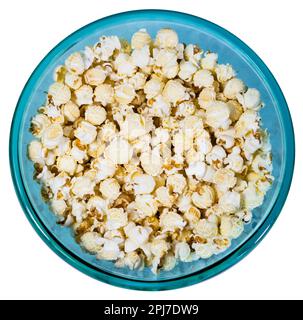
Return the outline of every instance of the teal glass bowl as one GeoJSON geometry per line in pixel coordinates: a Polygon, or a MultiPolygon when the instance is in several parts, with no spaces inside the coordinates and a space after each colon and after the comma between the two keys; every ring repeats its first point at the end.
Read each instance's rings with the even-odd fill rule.
{"type": "Polygon", "coordinates": [[[145,10],[122,13],[98,20],[78,30],[59,43],[40,63],[27,82],[18,102],[12,123],[10,141],[10,160],[12,177],[19,200],[28,219],[38,234],[50,248],[72,266],[92,277],[110,284],[127,288],[145,290],[165,290],[187,286],[207,279],[218,274],[235,264],[248,254],[261,240],[269,230],[277,218],[287,197],[293,173],[295,152],[293,127],[286,101],[275,79],[264,63],[251,49],[235,36],[215,24],[197,17],[177,12],[157,10],[145,10]],[[95,43],[101,35],[117,35],[122,38],[130,40],[131,35],[140,28],[146,28],[153,37],[157,30],[166,27],[177,30],[181,42],[197,44],[205,50],[210,50],[219,54],[219,62],[232,64],[240,77],[250,87],[255,87],[260,91],[266,106],[261,112],[263,124],[269,131],[273,150],[273,173],[275,180],[261,207],[254,210],[252,223],[246,226],[244,233],[237,239],[232,242],[232,246],[225,252],[205,260],[200,260],[190,263],[179,263],[174,270],[153,275],[149,269],[131,271],[126,268],[116,268],[112,262],[98,260],[92,255],[82,250],[73,237],[71,230],[57,225],[55,217],[40,196],[40,185],[33,180],[33,165],[27,156],[27,146],[33,137],[29,131],[30,121],[45,100],[45,92],[53,80],[52,75],[56,66],[62,63],[73,52],[95,43]]]}

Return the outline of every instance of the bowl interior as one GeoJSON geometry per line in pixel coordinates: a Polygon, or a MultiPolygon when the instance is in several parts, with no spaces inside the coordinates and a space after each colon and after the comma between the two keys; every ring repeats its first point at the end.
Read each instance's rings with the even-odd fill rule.
{"type": "Polygon", "coordinates": [[[24,107],[19,129],[18,156],[22,180],[28,197],[35,212],[45,226],[60,243],[66,249],[73,253],[76,257],[95,269],[103,271],[129,280],[154,281],[168,280],[183,277],[212,266],[238,248],[251,237],[269,214],[278,196],[285,169],[285,139],[279,104],[275,99],[270,87],[262,73],[250,58],[242,50],[231,42],[212,25],[201,20],[194,22],[184,16],[178,16],[174,17],[164,13],[158,15],[151,13],[135,18],[135,16],[101,20],[81,29],[71,37],[64,40],[54,52],[50,54],[44,68],[39,73],[31,84],[31,91],[24,107]],[[72,52],[83,49],[87,45],[93,45],[101,35],[117,35],[122,38],[129,40],[131,35],[140,28],[146,28],[150,34],[154,37],[158,29],[167,27],[176,30],[182,42],[198,44],[202,49],[219,53],[219,63],[231,63],[241,79],[250,87],[255,87],[260,91],[266,106],[261,112],[263,126],[267,128],[270,134],[271,143],[273,147],[273,174],[275,178],[274,184],[268,193],[262,206],[254,210],[252,223],[246,226],[244,233],[236,240],[232,241],[232,246],[225,252],[206,260],[201,260],[190,263],[179,263],[175,269],[155,275],[147,268],[141,271],[131,271],[126,268],[116,268],[112,262],[97,260],[94,256],[84,252],[75,241],[70,229],[62,227],[56,224],[56,219],[50,210],[47,204],[42,201],[40,194],[40,185],[33,180],[33,165],[27,156],[27,145],[34,138],[29,131],[30,121],[45,100],[45,92],[53,80],[53,72],[56,66],[63,63],[72,52]]]}

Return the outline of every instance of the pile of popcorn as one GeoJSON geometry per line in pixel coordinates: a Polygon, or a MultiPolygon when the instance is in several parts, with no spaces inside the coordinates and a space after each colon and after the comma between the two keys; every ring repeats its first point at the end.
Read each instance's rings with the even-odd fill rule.
{"type": "Polygon", "coordinates": [[[259,109],[263,106],[257,89],[249,88],[238,78],[232,66],[228,64],[218,64],[218,54],[203,51],[197,45],[180,43],[176,31],[169,29],[159,30],[154,41],[144,28],[132,35],[131,44],[114,36],[104,36],[92,47],[86,47],[83,52],[74,52],[54,73],[54,83],[49,87],[46,102],[32,119],[31,131],[36,138],[28,145],[29,158],[34,162],[35,176],[42,185],[42,196],[48,201],[60,224],[72,227],[76,238],[83,247],[99,259],[115,261],[116,266],[133,269],[149,266],[155,274],[160,270],[171,270],[178,260],[188,262],[201,258],[206,259],[227,249],[244,230],[244,224],[250,222],[252,217],[251,211],[262,204],[266,193],[273,181],[272,170],[271,148],[267,132],[260,127],[259,109]]]}

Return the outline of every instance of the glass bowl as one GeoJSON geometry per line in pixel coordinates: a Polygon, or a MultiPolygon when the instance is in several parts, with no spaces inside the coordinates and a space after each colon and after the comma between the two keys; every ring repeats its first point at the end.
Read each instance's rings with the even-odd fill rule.
{"type": "Polygon", "coordinates": [[[258,56],[238,38],[215,24],[197,17],[178,12],[155,10],[144,10],[121,13],[98,20],[78,30],[59,43],[40,63],[27,82],[18,102],[12,123],[10,141],[10,160],[12,177],[18,197],[25,214],[36,231],[50,248],[72,266],[92,277],[110,284],[133,289],[148,290],[164,290],[187,286],[207,279],[227,269],[245,257],[261,240],[271,227],[277,218],[286,199],[291,182],[294,165],[294,136],[291,118],[285,99],[274,77],[258,56]],[[132,271],[126,268],[116,268],[112,262],[98,260],[92,255],[82,250],[75,240],[70,229],[59,226],[53,214],[40,195],[40,185],[33,180],[33,165],[27,156],[27,145],[33,139],[29,130],[30,120],[45,100],[45,92],[53,80],[53,72],[56,66],[63,63],[70,54],[96,42],[101,35],[117,35],[122,38],[130,40],[131,35],[140,28],[146,28],[153,37],[157,30],[164,27],[174,28],[177,32],[181,42],[197,44],[205,50],[210,50],[219,54],[219,62],[232,64],[243,81],[250,87],[255,87],[260,91],[266,106],[261,112],[264,127],[268,129],[273,147],[273,166],[274,184],[268,193],[262,206],[254,210],[252,223],[247,225],[242,235],[232,242],[232,246],[225,252],[205,260],[200,260],[190,263],[180,263],[171,271],[164,271],[155,276],[148,268],[132,271]]]}

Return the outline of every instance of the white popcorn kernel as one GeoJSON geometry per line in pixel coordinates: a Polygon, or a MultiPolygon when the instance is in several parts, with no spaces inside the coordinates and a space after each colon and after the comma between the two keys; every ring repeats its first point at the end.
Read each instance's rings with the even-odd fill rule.
{"type": "Polygon", "coordinates": [[[57,162],[57,166],[59,171],[62,172],[62,171],[67,173],[71,175],[73,175],[76,169],[77,163],[75,159],[72,156],[68,155],[64,155],[60,157],[58,157],[57,162]]]}
{"type": "Polygon", "coordinates": [[[86,232],[88,233],[84,233],[81,237],[81,243],[86,250],[92,253],[96,253],[99,252],[102,247],[103,243],[102,239],[98,233],[96,232],[86,232]]]}
{"type": "Polygon", "coordinates": [[[206,259],[210,258],[213,254],[214,254],[213,249],[211,245],[207,243],[203,244],[204,243],[194,243],[193,242],[192,247],[195,251],[195,253],[199,258],[206,259]]]}
{"type": "Polygon", "coordinates": [[[153,192],[155,186],[155,182],[152,176],[146,174],[142,174],[140,175],[136,175],[134,179],[133,178],[134,187],[134,191],[136,195],[139,194],[148,194],[153,192]]]}
{"type": "Polygon", "coordinates": [[[41,141],[44,147],[48,149],[53,149],[58,146],[63,136],[63,131],[61,125],[57,124],[52,124],[47,128],[45,129],[41,138],[41,141]]]}
{"type": "Polygon", "coordinates": [[[89,122],[94,125],[100,125],[106,120],[106,116],[107,114],[105,109],[99,106],[95,105],[92,105],[88,106],[85,112],[85,120],[87,120],[89,122]]]}
{"type": "Polygon", "coordinates": [[[97,171],[96,180],[99,181],[112,177],[115,174],[117,167],[111,160],[112,159],[108,159],[98,158],[92,163],[92,167],[97,171]]]}
{"type": "Polygon", "coordinates": [[[215,166],[213,167],[219,168],[222,166],[225,156],[226,158],[226,153],[223,147],[217,145],[216,144],[206,156],[206,160],[208,164],[213,165],[215,166]]]}
{"type": "Polygon", "coordinates": [[[201,64],[202,68],[208,70],[213,71],[215,69],[217,62],[218,58],[218,54],[214,53],[207,53],[204,58],[201,59],[201,64]]]}
{"type": "Polygon", "coordinates": [[[168,208],[172,207],[173,203],[174,197],[170,195],[168,188],[162,186],[158,188],[157,187],[156,194],[156,199],[160,202],[161,206],[168,207],[168,208]]]}
{"type": "Polygon", "coordinates": [[[209,70],[199,70],[194,74],[193,81],[195,86],[199,88],[206,87],[210,87],[213,85],[214,79],[214,78],[209,70]]]}
{"type": "Polygon", "coordinates": [[[131,45],[132,49],[141,49],[145,46],[149,46],[152,42],[152,40],[150,36],[147,32],[146,29],[140,29],[140,30],[133,34],[132,38],[131,39],[131,45]]]}
{"type": "Polygon", "coordinates": [[[136,93],[133,86],[129,84],[125,83],[115,87],[115,98],[118,103],[123,104],[128,104],[132,102],[132,101],[135,97],[136,93]]]}
{"type": "Polygon", "coordinates": [[[150,49],[148,45],[147,45],[139,49],[134,49],[131,55],[132,61],[132,63],[136,66],[140,68],[144,68],[148,66],[150,62],[150,49]]]}
{"type": "Polygon", "coordinates": [[[153,116],[158,117],[165,117],[170,115],[171,111],[171,107],[170,103],[165,100],[162,95],[158,95],[153,102],[151,108],[150,107],[150,112],[153,116]]]}
{"type": "Polygon", "coordinates": [[[135,90],[139,90],[144,89],[144,87],[146,83],[147,76],[143,73],[141,72],[137,72],[130,78],[129,78],[128,82],[133,86],[135,90]]]}
{"type": "Polygon", "coordinates": [[[184,86],[179,82],[175,80],[169,80],[166,84],[163,91],[163,96],[167,101],[172,103],[174,104],[185,99],[186,95],[186,90],[184,86]]]}
{"type": "Polygon", "coordinates": [[[187,101],[180,103],[178,106],[177,113],[176,111],[176,116],[181,116],[186,117],[190,116],[194,114],[196,110],[195,104],[189,101],[187,101]]]}
{"type": "Polygon", "coordinates": [[[116,200],[119,196],[121,194],[120,190],[120,186],[117,180],[113,178],[109,178],[109,179],[104,180],[100,183],[100,187],[99,189],[103,197],[104,197],[111,200],[116,200]]]}
{"type": "Polygon", "coordinates": [[[130,222],[125,228],[124,226],[124,231],[127,238],[125,242],[125,249],[124,249],[126,253],[129,252],[133,251],[139,248],[147,242],[152,231],[153,230],[149,227],[137,226],[132,222],[130,222]]]}
{"type": "Polygon", "coordinates": [[[76,200],[73,200],[72,203],[72,209],[71,213],[76,219],[76,221],[81,223],[82,222],[85,215],[86,210],[86,206],[84,202],[80,202],[76,200]]]}
{"type": "Polygon", "coordinates": [[[121,135],[129,139],[129,140],[133,140],[142,136],[146,134],[147,132],[146,125],[146,121],[144,117],[136,113],[134,113],[126,116],[124,121],[120,127],[120,129],[121,135]]]}
{"type": "Polygon", "coordinates": [[[207,107],[206,114],[206,122],[207,124],[215,129],[227,129],[231,123],[231,121],[229,117],[230,115],[230,111],[229,107],[226,103],[217,101],[216,102],[212,102],[208,109],[207,107]]]}
{"type": "Polygon", "coordinates": [[[192,44],[188,44],[185,49],[184,52],[184,58],[188,61],[189,61],[198,67],[199,65],[200,60],[203,53],[203,50],[202,50],[198,47],[197,46],[192,44]]]}
{"type": "Polygon", "coordinates": [[[258,150],[261,148],[262,144],[259,139],[256,138],[251,134],[245,138],[245,141],[243,147],[242,147],[246,158],[249,159],[251,159],[253,154],[258,150]]]}
{"type": "Polygon", "coordinates": [[[51,98],[54,105],[59,106],[66,103],[70,100],[71,96],[70,88],[62,83],[55,82],[49,87],[48,94],[51,98]]]}
{"type": "Polygon", "coordinates": [[[214,189],[210,186],[205,185],[198,191],[200,192],[194,192],[192,195],[192,201],[195,206],[201,209],[206,209],[212,206],[215,200],[215,193],[214,189]]]}
{"type": "Polygon", "coordinates": [[[175,267],[176,263],[176,258],[171,254],[167,254],[164,258],[162,269],[163,267],[163,270],[168,271],[172,270],[175,267]]]}
{"type": "Polygon", "coordinates": [[[218,81],[222,83],[227,81],[235,76],[236,74],[231,65],[227,64],[228,65],[220,64],[216,66],[215,70],[217,77],[218,81]]]}
{"type": "Polygon", "coordinates": [[[241,94],[240,91],[237,95],[237,98],[240,104],[246,109],[257,111],[261,108],[260,92],[256,89],[249,88],[244,94],[241,94]]]}
{"type": "Polygon", "coordinates": [[[42,135],[45,129],[50,126],[51,122],[49,118],[44,114],[36,114],[31,121],[31,131],[36,137],[41,138],[42,135]]]}
{"type": "Polygon", "coordinates": [[[71,89],[75,90],[79,88],[82,84],[82,79],[79,75],[68,72],[65,74],[65,78],[64,80],[65,84],[71,88],[71,89]]]}
{"type": "Polygon", "coordinates": [[[218,235],[218,228],[217,224],[209,221],[205,219],[201,219],[195,226],[194,228],[196,233],[202,237],[205,238],[212,238],[218,235]]]}
{"type": "Polygon", "coordinates": [[[226,191],[235,186],[237,180],[234,174],[234,172],[229,169],[223,168],[216,171],[213,178],[214,182],[215,183],[217,188],[223,192],[226,191]]]}
{"type": "Polygon", "coordinates": [[[113,230],[118,229],[127,225],[128,221],[127,212],[124,211],[123,208],[111,208],[113,209],[109,209],[106,213],[107,216],[106,227],[109,230],[113,230]]]}
{"type": "Polygon", "coordinates": [[[155,45],[161,48],[175,48],[178,44],[178,36],[176,32],[174,30],[170,29],[160,29],[157,33],[155,41],[155,45]]]}
{"type": "Polygon", "coordinates": [[[234,147],[232,153],[230,153],[224,161],[224,164],[227,164],[226,168],[230,169],[237,173],[238,173],[242,172],[244,163],[244,159],[241,157],[240,152],[240,148],[238,147],[234,147]]]}
{"type": "Polygon", "coordinates": [[[129,143],[125,139],[121,138],[118,137],[111,141],[111,142],[106,148],[104,152],[104,155],[106,159],[110,160],[115,164],[127,164],[130,160],[132,157],[133,153],[133,149],[129,143]]]}
{"type": "Polygon", "coordinates": [[[137,195],[135,201],[135,202],[137,209],[143,213],[142,217],[146,217],[155,215],[158,209],[158,204],[155,198],[151,195],[146,194],[144,195],[137,195]]]}
{"type": "Polygon", "coordinates": [[[240,194],[237,192],[231,191],[233,192],[228,191],[220,197],[219,201],[219,205],[223,212],[228,213],[234,213],[240,209],[240,194]]]}
{"type": "Polygon", "coordinates": [[[93,86],[97,86],[101,84],[105,81],[107,74],[105,70],[100,66],[96,66],[96,67],[89,69],[85,72],[84,76],[85,82],[89,85],[93,86]]]}
{"type": "Polygon", "coordinates": [[[45,161],[45,150],[44,150],[42,145],[41,142],[40,142],[36,140],[32,140],[28,147],[28,155],[30,159],[31,160],[35,163],[37,163],[43,165],[44,165],[45,161]]]}
{"type": "Polygon", "coordinates": [[[199,95],[198,100],[199,106],[202,108],[207,110],[207,109],[216,99],[216,92],[213,87],[206,87],[208,88],[203,88],[199,95]]]}
{"type": "Polygon", "coordinates": [[[240,218],[223,215],[220,219],[220,234],[224,237],[234,239],[238,238],[243,231],[244,229],[244,225],[242,221],[239,219],[240,218]]]}
{"type": "Polygon", "coordinates": [[[81,177],[76,177],[72,179],[72,191],[74,195],[80,198],[82,198],[86,195],[90,195],[94,194],[94,187],[95,185],[93,181],[88,177],[84,176],[79,176],[81,177]]]}
{"type": "Polygon", "coordinates": [[[139,269],[144,265],[144,261],[141,258],[138,253],[134,252],[128,252],[123,259],[123,264],[129,268],[130,270],[139,269]]]}
{"type": "Polygon", "coordinates": [[[54,213],[59,216],[63,216],[65,211],[67,207],[67,206],[65,201],[61,199],[57,200],[53,199],[51,202],[51,207],[54,213]]]}
{"type": "Polygon", "coordinates": [[[193,76],[197,70],[197,67],[189,61],[184,61],[183,59],[180,64],[180,70],[178,74],[179,77],[183,80],[187,81],[191,81],[191,80],[193,76]]]}
{"type": "Polygon", "coordinates": [[[96,138],[97,134],[97,130],[96,127],[89,122],[85,121],[81,121],[81,122],[77,128],[74,132],[75,137],[77,137],[83,145],[84,144],[89,144],[93,142],[96,138]]]}
{"type": "Polygon", "coordinates": [[[82,54],[82,57],[84,62],[85,70],[86,70],[93,64],[95,57],[93,49],[90,47],[86,46],[82,54]]]}
{"type": "Polygon", "coordinates": [[[243,203],[245,207],[246,208],[250,210],[251,210],[259,206],[263,203],[264,198],[264,194],[262,193],[258,190],[253,182],[249,182],[248,185],[248,187],[244,190],[242,194],[243,196],[243,203]]]}
{"type": "Polygon", "coordinates": [[[92,104],[93,100],[93,90],[91,86],[87,85],[82,85],[80,88],[74,91],[75,97],[76,99],[76,103],[80,106],[88,104],[92,104]]]}
{"type": "Polygon", "coordinates": [[[164,83],[162,82],[160,78],[156,77],[152,77],[151,79],[147,81],[144,87],[144,93],[146,94],[146,98],[149,99],[153,98],[160,94],[162,91],[164,87],[164,83]]]}
{"type": "Polygon", "coordinates": [[[78,106],[74,103],[70,101],[69,102],[65,104],[62,106],[62,110],[63,114],[67,121],[73,122],[77,120],[80,116],[80,111],[78,106]]]}
{"type": "Polygon", "coordinates": [[[82,56],[79,52],[77,52],[72,54],[66,59],[65,64],[66,67],[69,72],[78,75],[82,74],[84,72],[85,68],[84,62],[82,56]]]}
{"type": "Polygon", "coordinates": [[[100,102],[103,106],[106,106],[114,102],[114,88],[109,84],[101,84],[96,87],[94,91],[95,100],[96,102],[100,102]]]}
{"type": "Polygon", "coordinates": [[[102,36],[97,46],[96,48],[95,46],[95,52],[99,55],[100,59],[104,61],[108,61],[109,59],[113,54],[115,50],[120,50],[121,48],[121,44],[119,38],[116,36],[111,36],[105,37],[107,36],[102,36]]]}
{"type": "Polygon", "coordinates": [[[153,176],[157,176],[161,174],[163,170],[163,160],[158,152],[156,150],[151,152],[145,152],[141,154],[140,159],[141,165],[144,171],[149,175],[153,176]]]}
{"type": "Polygon", "coordinates": [[[177,259],[180,259],[180,261],[187,262],[191,261],[191,253],[190,246],[185,242],[180,242],[176,244],[175,249],[175,255],[177,259]]]}
{"type": "Polygon", "coordinates": [[[229,80],[226,84],[223,92],[226,98],[227,97],[229,99],[233,99],[235,98],[245,90],[245,86],[242,80],[236,78],[232,78],[234,79],[229,80]]]}
{"type": "Polygon", "coordinates": [[[100,251],[99,251],[97,255],[97,259],[109,260],[110,261],[114,260],[114,261],[123,256],[123,255],[120,250],[119,245],[119,241],[118,244],[116,239],[112,240],[104,239],[104,244],[100,251]]]}
{"type": "Polygon", "coordinates": [[[256,132],[256,131],[259,127],[258,121],[259,122],[258,116],[256,112],[252,110],[247,110],[241,115],[239,119],[235,125],[235,128],[236,136],[241,137],[245,136],[248,132],[256,132]]]}
{"type": "Polygon", "coordinates": [[[185,169],[186,174],[189,176],[195,176],[198,180],[202,180],[205,174],[206,168],[206,166],[204,162],[200,161],[198,162],[196,162],[190,163],[187,169],[185,169]]]}
{"type": "Polygon", "coordinates": [[[178,229],[180,229],[182,230],[186,224],[187,223],[183,220],[182,216],[177,213],[173,212],[169,212],[165,213],[162,213],[160,216],[160,225],[164,232],[170,231],[172,232],[178,229]]]}
{"type": "Polygon", "coordinates": [[[175,175],[170,175],[167,179],[167,186],[170,190],[171,188],[173,192],[181,194],[185,188],[186,186],[186,180],[182,174],[173,174],[175,175]]]}
{"type": "Polygon", "coordinates": [[[118,76],[124,77],[127,76],[132,76],[136,71],[136,66],[134,63],[132,57],[125,53],[119,53],[115,60],[114,65],[117,71],[118,76]]]}
{"type": "Polygon", "coordinates": [[[102,198],[98,196],[93,196],[91,197],[90,197],[87,203],[87,208],[90,212],[91,211],[97,210],[99,213],[104,214],[105,214],[108,209],[108,205],[107,201],[102,198]]]}

